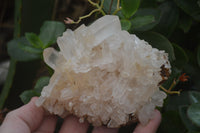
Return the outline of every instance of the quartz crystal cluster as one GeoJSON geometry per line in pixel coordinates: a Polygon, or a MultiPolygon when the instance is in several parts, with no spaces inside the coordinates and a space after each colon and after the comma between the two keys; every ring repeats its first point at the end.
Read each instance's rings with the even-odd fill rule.
{"type": "Polygon", "coordinates": [[[82,122],[86,120],[96,126],[105,125],[108,127],[118,127],[132,121],[138,121],[144,124],[148,123],[156,106],[162,106],[164,97],[166,99],[166,94],[159,90],[159,83],[168,77],[161,76],[162,69],[167,69],[170,73],[170,65],[168,59],[168,54],[153,47],[143,40],[140,40],[137,36],[121,29],[120,21],[117,16],[107,15],[97,20],[89,26],[82,25],[74,31],[68,29],[57,40],[60,51],[50,48],[44,49],[44,60],[54,71],[49,84],[43,88],[41,95],[36,102],[36,106],[42,106],[51,113],[64,117],[70,114],[74,114],[80,118],[79,121],[82,122]]]}

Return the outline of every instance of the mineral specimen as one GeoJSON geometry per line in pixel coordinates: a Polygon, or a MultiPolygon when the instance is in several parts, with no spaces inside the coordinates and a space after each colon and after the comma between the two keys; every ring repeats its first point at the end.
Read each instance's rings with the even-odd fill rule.
{"type": "Polygon", "coordinates": [[[160,75],[163,68],[170,73],[170,65],[168,59],[168,54],[153,47],[143,40],[140,40],[137,36],[121,29],[120,21],[117,16],[107,15],[97,20],[89,26],[82,25],[74,31],[67,29],[67,31],[63,33],[63,36],[58,38],[57,41],[60,51],[50,48],[44,49],[44,60],[54,71],[49,84],[43,88],[41,95],[36,102],[36,106],[42,106],[51,113],[64,117],[70,114],[74,114],[80,118],[80,122],[86,120],[96,126],[105,125],[108,127],[118,127],[126,124],[131,121],[139,120],[143,124],[148,123],[156,106],[162,107],[163,99],[166,98],[166,94],[159,90],[159,83],[164,79],[168,78],[160,75]]]}

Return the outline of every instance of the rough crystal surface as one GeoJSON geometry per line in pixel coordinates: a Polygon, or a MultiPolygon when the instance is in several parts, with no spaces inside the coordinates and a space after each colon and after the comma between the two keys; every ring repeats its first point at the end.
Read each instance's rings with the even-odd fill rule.
{"type": "Polygon", "coordinates": [[[58,38],[57,41],[60,51],[50,48],[45,49],[44,54],[44,60],[50,67],[54,69],[54,73],[51,78],[49,84],[43,88],[40,98],[36,102],[36,106],[42,106],[51,113],[64,117],[69,114],[73,114],[80,117],[80,122],[87,120],[95,126],[106,125],[109,127],[118,127],[125,124],[130,121],[130,118],[136,117],[142,124],[146,124],[152,116],[152,113],[156,106],[162,106],[166,94],[160,91],[158,85],[162,80],[161,74],[160,74],[162,66],[170,70],[170,65],[168,61],[168,54],[155,48],[153,48],[148,43],[134,35],[122,30],[118,16],[106,15],[97,20],[89,26],[82,25],[74,31],[67,29],[67,31],[63,33],[63,36],[58,38]]]}

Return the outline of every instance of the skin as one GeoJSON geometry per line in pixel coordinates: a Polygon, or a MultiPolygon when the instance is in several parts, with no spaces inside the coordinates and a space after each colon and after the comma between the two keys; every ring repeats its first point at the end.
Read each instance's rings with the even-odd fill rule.
{"type": "MultiPolygon", "coordinates": [[[[46,114],[44,110],[35,106],[35,100],[38,98],[34,97],[29,103],[15,110],[8,113],[4,121],[0,127],[0,133],[53,133],[56,125],[57,119],[57,117],[53,115],[46,114]]],[[[78,118],[74,116],[70,116],[66,117],[61,128],[59,133],[86,133],[89,125],[87,122],[81,123],[78,122],[78,118]]],[[[154,116],[146,126],[142,126],[141,124],[138,124],[136,128],[133,132],[134,133],[155,133],[161,121],[161,115],[159,111],[155,109],[154,116]]],[[[114,129],[103,127],[94,127],[93,132],[91,133],[117,133],[119,129],[114,129]]]]}

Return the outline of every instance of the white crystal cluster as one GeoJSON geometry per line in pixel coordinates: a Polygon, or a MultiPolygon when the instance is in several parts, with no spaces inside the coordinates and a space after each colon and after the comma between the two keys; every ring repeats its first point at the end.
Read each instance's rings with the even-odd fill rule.
{"type": "Polygon", "coordinates": [[[40,98],[36,102],[36,106],[42,106],[51,113],[64,117],[69,114],[73,114],[80,117],[80,122],[86,120],[95,126],[106,125],[109,127],[118,127],[127,123],[133,120],[139,120],[142,124],[146,124],[152,116],[152,114],[156,106],[162,106],[166,94],[159,90],[158,84],[163,80],[161,74],[161,67],[163,67],[170,70],[170,65],[168,61],[168,54],[155,48],[153,48],[146,42],[140,39],[134,35],[122,30],[118,16],[105,15],[97,20],[89,26],[82,25],[74,31],[67,29],[67,31],[63,33],[63,36],[58,38],[57,41],[60,51],[50,48],[45,49],[44,54],[44,60],[50,67],[54,69],[54,73],[50,80],[50,84],[43,88],[40,98]]]}

